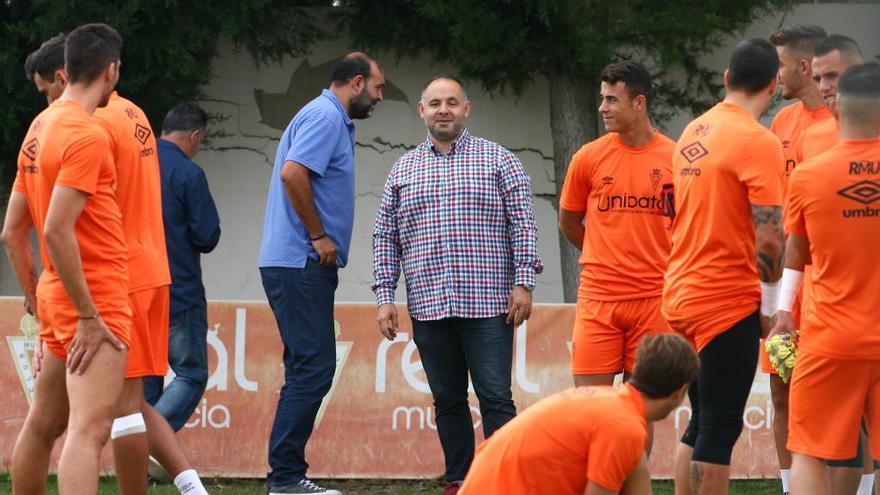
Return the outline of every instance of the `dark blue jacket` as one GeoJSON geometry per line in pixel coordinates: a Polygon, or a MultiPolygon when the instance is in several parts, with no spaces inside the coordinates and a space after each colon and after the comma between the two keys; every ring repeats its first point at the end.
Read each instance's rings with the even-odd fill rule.
{"type": "Polygon", "coordinates": [[[170,292],[170,311],[172,315],[196,306],[206,308],[206,303],[200,263],[200,254],[212,251],[218,243],[221,232],[217,210],[209,189],[204,172],[197,164],[188,159],[176,145],[164,139],[158,139],[158,150],[161,178],[163,217],[168,258],[172,281],[170,292]]]}

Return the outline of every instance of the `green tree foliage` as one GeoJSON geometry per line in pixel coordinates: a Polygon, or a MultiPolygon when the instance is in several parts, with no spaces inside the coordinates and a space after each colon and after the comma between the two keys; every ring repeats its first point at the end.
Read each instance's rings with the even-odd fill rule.
{"type": "MultiPolygon", "coordinates": [[[[403,57],[424,53],[455,66],[465,78],[479,81],[487,90],[519,92],[539,76],[549,81],[551,122],[558,193],[572,154],[584,143],[598,137],[597,99],[600,69],[612,61],[629,58],[640,60],[651,68],[658,86],[654,117],[661,120],[681,108],[696,114],[720,98],[721,75],[700,65],[700,57],[720,46],[723,41],[760,17],[789,6],[791,0],[545,0],[389,0],[381,2],[366,0],[346,0],[338,21],[349,31],[355,44],[403,57]]],[[[577,284],[577,251],[560,235],[565,301],[574,302],[577,284]]]]}
{"type": "MultiPolygon", "coordinates": [[[[91,22],[104,22],[116,28],[123,38],[122,71],[119,92],[142,106],[157,131],[165,112],[177,101],[200,98],[200,89],[212,79],[211,64],[221,38],[247,50],[260,63],[280,60],[284,55],[299,56],[306,54],[314,41],[328,37],[313,21],[313,16],[306,7],[327,2],[255,0],[216,0],[209,2],[174,0],[0,0],[0,94],[0,174],[0,190],[7,190],[13,177],[20,144],[31,120],[46,104],[25,75],[23,68],[25,58],[45,40],[60,32],[69,32],[79,25],[91,22]]],[[[4,208],[6,195],[0,195],[4,208]]]]}

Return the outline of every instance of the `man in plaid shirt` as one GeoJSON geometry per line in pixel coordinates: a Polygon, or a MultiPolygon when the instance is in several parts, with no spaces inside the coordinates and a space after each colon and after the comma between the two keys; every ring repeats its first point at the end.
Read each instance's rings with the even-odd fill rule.
{"type": "Polygon", "coordinates": [[[437,76],[426,85],[417,108],[428,129],[428,140],[396,161],[385,186],[374,229],[374,289],[379,305],[377,318],[382,335],[393,341],[398,330],[398,318],[393,299],[402,266],[406,281],[408,305],[414,336],[434,399],[437,427],[446,462],[447,495],[455,493],[467,472],[474,455],[473,423],[468,403],[468,371],[479,400],[484,436],[489,436],[516,415],[511,389],[513,329],[530,317],[536,275],[544,269],[537,255],[537,231],[534,219],[530,181],[517,157],[500,145],[471,135],[463,126],[472,106],[460,81],[452,76],[437,76]]]}

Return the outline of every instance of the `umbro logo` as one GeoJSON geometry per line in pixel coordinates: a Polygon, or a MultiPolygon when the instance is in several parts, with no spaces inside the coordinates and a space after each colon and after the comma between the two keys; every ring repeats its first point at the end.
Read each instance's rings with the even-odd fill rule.
{"type": "Polygon", "coordinates": [[[702,144],[698,141],[697,141],[686,146],[680,150],[680,154],[689,162],[687,163],[692,163],[707,155],[709,153],[702,144]]]}
{"type": "Polygon", "coordinates": [[[143,145],[145,145],[147,141],[152,134],[150,129],[140,124],[136,124],[135,131],[135,136],[138,141],[143,145]]]}
{"type": "Polygon", "coordinates": [[[880,183],[869,180],[864,180],[849,186],[837,192],[839,195],[856,202],[866,205],[873,203],[880,200],[880,183]]]}
{"type": "Polygon", "coordinates": [[[29,160],[34,161],[40,149],[39,143],[36,138],[32,138],[23,145],[21,149],[21,153],[26,156],[29,160]]]}
{"type": "Polygon", "coordinates": [[[614,178],[611,176],[605,176],[601,179],[603,183],[603,184],[608,185],[613,183],[614,182],[614,178]]]}

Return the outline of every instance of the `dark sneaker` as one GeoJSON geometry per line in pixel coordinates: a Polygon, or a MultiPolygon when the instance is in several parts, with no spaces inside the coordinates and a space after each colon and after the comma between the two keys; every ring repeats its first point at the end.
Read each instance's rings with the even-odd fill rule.
{"type": "Polygon", "coordinates": [[[298,482],[283,486],[277,487],[270,487],[267,495],[342,495],[340,491],[336,490],[328,489],[321,487],[308,479],[303,479],[298,482]]]}

